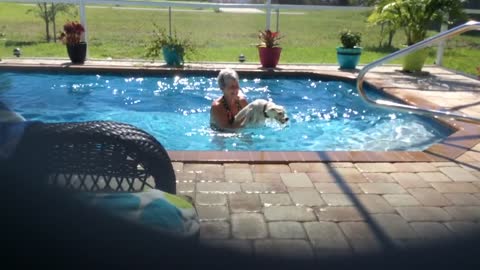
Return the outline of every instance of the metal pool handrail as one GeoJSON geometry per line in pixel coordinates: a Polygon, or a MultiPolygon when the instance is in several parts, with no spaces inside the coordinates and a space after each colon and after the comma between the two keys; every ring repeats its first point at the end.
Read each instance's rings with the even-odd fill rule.
{"type": "Polygon", "coordinates": [[[394,108],[402,111],[411,112],[424,115],[433,116],[446,116],[461,120],[472,122],[480,122],[480,118],[476,117],[472,117],[462,113],[458,113],[446,110],[437,110],[421,108],[411,105],[402,104],[381,99],[373,100],[368,98],[364,90],[363,83],[366,73],[373,68],[386,62],[426,47],[435,42],[441,41],[471,30],[480,30],[480,22],[470,21],[447,31],[443,32],[412,45],[404,49],[395,52],[371,63],[363,67],[360,71],[357,77],[357,88],[360,95],[365,101],[376,106],[394,108]]]}

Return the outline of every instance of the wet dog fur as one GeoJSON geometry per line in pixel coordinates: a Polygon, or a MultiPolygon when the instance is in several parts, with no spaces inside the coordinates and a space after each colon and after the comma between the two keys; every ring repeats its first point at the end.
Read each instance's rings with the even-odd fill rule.
{"type": "Polygon", "coordinates": [[[263,99],[256,99],[245,107],[235,115],[234,125],[241,127],[252,126],[256,126],[263,125],[268,117],[269,118],[274,119],[280,123],[283,124],[287,122],[289,118],[288,118],[284,107],[263,99]]]}

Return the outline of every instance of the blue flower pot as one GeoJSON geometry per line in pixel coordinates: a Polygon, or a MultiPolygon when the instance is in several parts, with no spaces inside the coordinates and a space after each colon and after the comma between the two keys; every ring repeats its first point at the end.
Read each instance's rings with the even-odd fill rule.
{"type": "Polygon", "coordinates": [[[362,48],[360,47],[350,48],[338,47],[336,48],[337,52],[337,59],[341,70],[342,69],[355,69],[359,62],[360,56],[361,56],[362,48]]]}
{"type": "Polygon", "coordinates": [[[175,48],[171,47],[163,47],[162,50],[163,56],[165,61],[168,66],[182,66],[184,62],[183,57],[183,49],[181,50],[180,51],[175,48]]]}

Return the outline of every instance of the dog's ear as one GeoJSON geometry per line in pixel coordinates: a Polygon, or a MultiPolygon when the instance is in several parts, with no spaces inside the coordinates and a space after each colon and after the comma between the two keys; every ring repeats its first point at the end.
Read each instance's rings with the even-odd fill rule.
{"type": "Polygon", "coordinates": [[[267,102],[265,110],[265,112],[270,112],[268,111],[276,110],[274,109],[278,106],[274,103],[269,101],[270,102],[267,102]]]}
{"type": "Polygon", "coordinates": [[[285,112],[285,111],[284,107],[283,107],[279,105],[273,104],[274,105],[269,108],[267,106],[267,110],[269,110],[274,111],[277,115],[280,114],[284,114],[285,112]]]}

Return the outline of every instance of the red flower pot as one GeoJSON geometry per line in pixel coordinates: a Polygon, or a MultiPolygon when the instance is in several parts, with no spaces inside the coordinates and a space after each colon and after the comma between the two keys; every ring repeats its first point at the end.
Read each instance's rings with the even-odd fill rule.
{"type": "Polygon", "coordinates": [[[271,48],[263,47],[258,47],[260,61],[263,68],[275,68],[277,65],[279,61],[282,48],[278,47],[271,48]]]}

